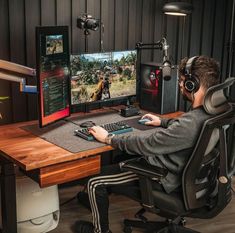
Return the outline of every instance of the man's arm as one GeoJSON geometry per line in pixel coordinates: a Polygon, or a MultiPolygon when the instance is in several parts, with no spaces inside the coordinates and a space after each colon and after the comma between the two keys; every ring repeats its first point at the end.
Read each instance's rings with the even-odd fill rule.
{"type": "Polygon", "coordinates": [[[149,114],[145,114],[141,119],[145,119],[146,118],[150,120],[151,121],[145,122],[145,125],[160,126],[166,128],[168,127],[170,122],[173,119],[166,118],[162,118],[152,114],[147,113],[149,114]]]}
{"type": "Polygon", "coordinates": [[[144,134],[133,136],[135,135],[118,135],[114,136],[111,140],[111,145],[114,147],[126,152],[130,154],[136,154],[148,156],[152,156],[168,154],[193,147],[195,144],[203,123],[208,117],[200,111],[193,113],[187,113],[183,116],[179,118],[173,120],[169,120],[168,123],[169,126],[166,128],[161,127],[157,128],[155,132],[150,135],[146,136],[144,134]]]}

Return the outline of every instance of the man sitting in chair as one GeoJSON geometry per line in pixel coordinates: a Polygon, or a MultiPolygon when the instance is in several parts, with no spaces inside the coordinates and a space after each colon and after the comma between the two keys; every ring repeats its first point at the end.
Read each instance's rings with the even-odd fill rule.
{"type": "MultiPolygon", "coordinates": [[[[203,107],[204,96],[208,88],[219,83],[220,72],[218,63],[214,59],[204,56],[196,56],[189,59],[185,57],[181,62],[179,68],[179,84],[181,93],[185,100],[191,101],[191,110],[178,118],[174,119],[163,119],[151,114],[144,115],[143,118],[147,118],[151,120],[145,124],[156,126],[156,131],[149,136],[139,135],[111,135],[104,129],[96,125],[90,129],[91,134],[99,141],[110,145],[123,151],[123,160],[131,158],[124,153],[131,155],[138,155],[143,156],[148,160],[150,164],[165,168],[168,170],[167,176],[161,180],[161,183],[155,183],[153,188],[169,193],[173,191],[180,190],[182,173],[198,137],[204,122],[211,117],[206,113],[203,107]]],[[[125,195],[140,201],[140,192],[138,188],[138,176],[129,171],[127,172],[120,171],[119,164],[107,166],[102,168],[101,173],[97,176],[90,178],[87,185],[87,192],[82,192],[78,194],[78,198],[89,201],[93,219],[93,224],[85,221],[79,221],[75,224],[77,233],[106,233],[111,232],[109,228],[108,213],[109,204],[108,197],[109,193],[117,193],[125,195]],[[127,187],[136,186],[135,192],[131,192],[127,187]]]]}

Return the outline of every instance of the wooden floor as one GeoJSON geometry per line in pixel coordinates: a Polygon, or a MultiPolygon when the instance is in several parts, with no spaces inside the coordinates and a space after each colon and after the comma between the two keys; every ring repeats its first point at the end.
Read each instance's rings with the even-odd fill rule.
{"type": "MultiPolygon", "coordinates": [[[[223,210],[224,211],[212,220],[190,219],[186,219],[187,223],[186,224],[187,227],[198,231],[204,233],[235,233],[235,194],[233,194],[233,198],[229,205],[223,210]]],[[[113,233],[122,233],[122,220],[125,218],[133,218],[134,215],[140,207],[139,204],[125,197],[114,195],[110,195],[110,208],[109,212],[110,218],[110,227],[113,233]]],[[[75,221],[80,220],[86,220],[91,221],[91,215],[89,211],[85,208],[78,204],[76,199],[73,200],[64,205],[61,206],[60,213],[61,214],[59,224],[57,228],[51,231],[51,233],[72,233],[74,232],[71,228],[75,221]]],[[[61,204],[75,196],[78,191],[81,190],[81,186],[75,185],[76,186],[64,187],[59,189],[60,200],[61,204]]],[[[152,213],[147,215],[150,219],[157,219],[152,213]]],[[[142,231],[133,230],[133,233],[141,232],[142,231]]]]}

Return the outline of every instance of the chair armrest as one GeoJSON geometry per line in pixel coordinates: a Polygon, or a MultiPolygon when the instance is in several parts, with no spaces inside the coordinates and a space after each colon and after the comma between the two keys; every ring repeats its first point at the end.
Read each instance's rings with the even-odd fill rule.
{"type": "Polygon", "coordinates": [[[119,164],[121,169],[124,171],[131,171],[139,175],[147,177],[152,179],[156,179],[158,180],[166,176],[168,172],[167,169],[152,165],[143,157],[139,157],[141,158],[137,158],[129,160],[122,162],[119,164]]]}

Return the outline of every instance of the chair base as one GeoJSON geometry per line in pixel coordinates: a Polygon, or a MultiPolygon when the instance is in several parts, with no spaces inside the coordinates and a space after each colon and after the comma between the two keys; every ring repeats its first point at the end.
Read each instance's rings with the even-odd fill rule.
{"type": "Polygon", "coordinates": [[[200,233],[200,232],[192,230],[176,224],[175,223],[163,222],[159,222],[149,221],[145,222],[137,220],[133,220],[125,219],[124,222],[124,227],[123,232],[126,233],[131,233],[133,228],[135,228],[144,229],[146,233],[200,233]]]}

